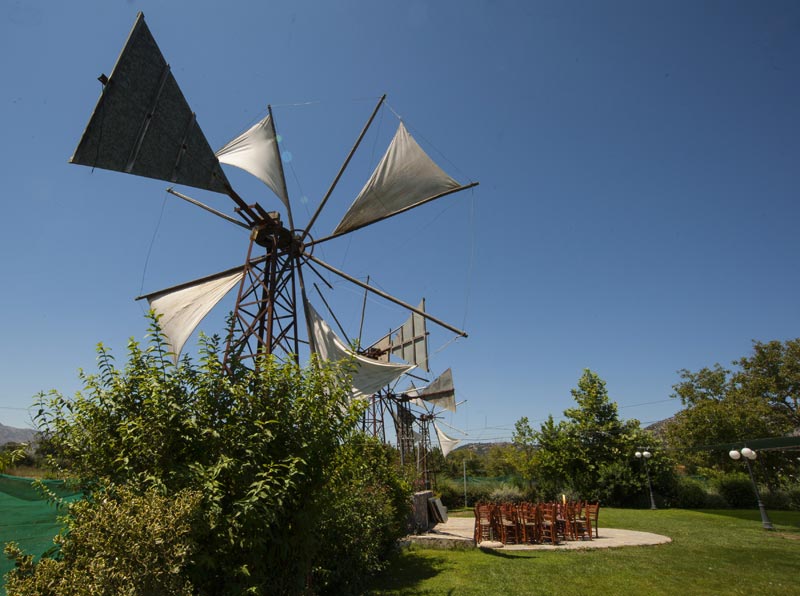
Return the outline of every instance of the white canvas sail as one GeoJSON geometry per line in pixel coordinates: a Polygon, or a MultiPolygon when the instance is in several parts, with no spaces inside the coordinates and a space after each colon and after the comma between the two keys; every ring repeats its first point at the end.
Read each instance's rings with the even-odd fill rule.
{"type": "Polygon", "coordinates": [[[159,321],[163,332],[172,350],[173,358],[176,363],[186,341],[197,326],[213,307],[242,279],[243,269],[181,286],[177,288],[154,293],[144,296],[148,301],[151,309],[161,316],[159,321]]]}
{"type": "Polygon", "coordinates": [[[310,303],[306,302],[306,312],[308,316],[313,337],[313,344],[316,351],[323,359],[335,362],[346,360],[353,360],[355,367],[352,378],[353,389],[352,393],[354,398],[364,398],[369,397],[383,388],[394,383],[405,373],[411,370],[416,366],[407,364],[384,363],[359,355],[345,345],[342,341],[319,315],[310,303]]]}
{"type": "Polygon", "coordinates": [[[447,456],[456,446],[460,441],[460,440],[449,437],[443,432],[439,428],[434,421],[433,425],[437,435],[442,453],[443,457],[447,457],[447,456]]]}
{"type": "Polygon", "coordinates": [[[334,235],[345,233],[406,210],[431,198],[460,189],[460,185],[433,162],[411,136],[401,121],[391,143],[381,161],[335,230],[334,235]]]}
{"type": "Polygon", "coordinates": [[[268,116],[217,151],[216,155],[220,162],[243,169],[259,179],[272,189],[285,206],[289,209],[289,201],[281,164],[278,144],[270,116],[268,116]]]}

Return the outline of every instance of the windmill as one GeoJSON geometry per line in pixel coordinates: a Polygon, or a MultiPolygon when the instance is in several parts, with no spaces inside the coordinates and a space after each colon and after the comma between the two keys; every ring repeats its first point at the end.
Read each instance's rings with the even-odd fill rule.
{"type": "MultiPolygon", "coordinates": [[[[431,476],[428,456],[431,451],[430,425],[434,427],[443,456],[446,457],[459,441],[448,437],[434,422],[441,417],[441,411],[436,411],[437,406],[455,413],[457,407],[451,369],[447,369],[431,383],[409,372],[405,374],[427,383],[425,387],[417,390],[412,381],[410,388],[399,394],[391,384],[371,396],[363,418],[363,429],[386,442],[385,422],[390,416],[394,423],[396,443],[402,465],[414,462],[421,485],[429,489],[431,476]]],[[[430,373],[428,335],[426,318],[415,312],[403,323],[360,352],[366,356],[388,364],[393,356],[415,365],[420,373],[430,373]]],[[[425,312],[424,297],[417,308],[421,312],[425,312]]]]}
{"type": "MultiPolygon", "coordinates": [[[[321,270],[344,279],[405,308],[463,337],[466,333],[331,266],[313,254],[316,246],[442,197],[476,186],[477,182],[460,185],[433,162],[411,136],[401,120],[389,148],[336,228],[324,238],[314,239],[310,233],[384,101],[385,95],[379,100],[340,169],[308,222],[298,229],[295,225],[271,106],[266,117],[215,152],[211,148],[140,12],[110,75],[98,77],[104,88],[70,163],[147,177],[227,195],[235,205],[233,217],[171,188],[168,192],[249,231],[245,264],[138,297],[149,301],[150,307],[161,315],[161,326],[177,360],[185,342],[207,313],[228,293],[238,288],[225,358],[226,367],[232,356],[254,363],[261,353],[298,357],[302,344],[319,353],[326,326],[307,301],[305,277],[308,271],[321,278],[321,270]],[[286,214],[286,224],[278,211],[269,211],[256,202],[248,203],[233,189],[220,164],[237,167],[257,177],[274,192],[286,214]],[[300,329],[300,311],[305,314],[305,329],[300,329]]],[[[381,363],[379,372],[387,377],[405,368],[381,363]]],[[[369,368],[369,362],[357,362],[358,371],[369,368]]]]}
{"type": "MultiPolygon", "coordinates": [[[[402,397],[411,404],[422,409],[415,414],[419,430],[416,439],[416,464],[419,478],[424,488],[430,488],[433,478],[434,470],[431,469],[429,457],[432,449],[430,427],[433,426],[442,454],[445,458],[460,441],[450,437],[441,429],[440,424],[453,428],[442,420],[443,410],[456,411],[457,406],[451,369],[448,369],[427,386],[418,390],[413,388],[405,392],[402,397]]],[[[464,432],[454,428],[459,432],[464,432]]]]}
{"type": "MultiPolygon", "coordinates": [[[[315,341],[320,355],[329,361],[350,360],[358,364],[353,379],[352,396],[367,401],[362,422],[364,431],[386,442],[385,423],[388,416],[394,421],[396,442],[401,465],[412,464],[416,467],[418,481],[423,488],[430,488],[433,475],[430,465],[431,441],[430,426],[434,429],[444,458],[460,441],[446,435],[436,423],[449,426],[442,419],[442,410],[456,411],[455,391],[451,368],[445,371],[433,381],[420,388],[413,386],[401,393],[395,392],[395,386],[403,375],[415,376],[410,372],[418,367],[425,372],[430,372],[428,365],[428,335],[424,317],[414,311],[404,324],[393,330],[366,349],[349,346],[339,338],[312,307],[307,305],[316,335],[315,341]],[[390,363],[392,355],[401,357],[405,364],[390,363]]],[[[424,313],[425,303],[424,298],[417,309],[424,313]]]]}
{"type": "MultiPolygon", "coordinates": [[[[397,445],[402,463],[406,462],[414,447],[412,428],[416,419],[407,406],[409,399],[407,395],[395,393],[395,386],[387,386],[371,396],[363,417],[363,430],[386,442],[385,423],[390,417],[394,422],[397,445]]],[[[428,333],[425,318],[414,311],[403,324],[392,330],[372,344],[359,352],[365,356],[381,362],[389,363],[393,357],[416,366],[420,373],[431,373],[428,358],[428,333]]],[[[424,297],[417,308],[419,312],[425,312],[425,302],[424,297]]],[[[415,378],[425,381],[420,376],[415,378]]]]}

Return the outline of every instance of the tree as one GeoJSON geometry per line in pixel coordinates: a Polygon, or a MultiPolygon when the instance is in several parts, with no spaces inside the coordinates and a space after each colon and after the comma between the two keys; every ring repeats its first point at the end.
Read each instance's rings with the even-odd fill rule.
{"type": "Polygon", "coordinates": [[[468,475],[473,476],[482,475],[484,472],[482,459],[474,449],[468,448],[461,448],[452,450],[444,460],[444,470],[449,477],[462,477],[465,468],[468,475]]]}
{"type": "Polygon", "coordinates": [[[505,477],[514,474],[514,467],[511,462],[512,454],[514,449],[513,445],[505,444],[492,444],[489,448],[484,458],[484,468],[486,476],[495,477],[505,477]]]}
{"type": "MultiPolygon", "coordinates": [[[[181,575],[198,594],[279,593],[325,592],[326,586],[358,585],[358,579],[377,569],[376,561],[402,531],[406,508],[398,494],[403,487],[378,451],[358,447],[365,439],[356,431],[361,405],[350,400],[347,367],[315,361],[307,368],[263,358],[255,373],[233,360],[230,374],[223,371],[218,338],[201,337],[199,366],[186,357],[175,367],[155,318],[151,325],[149,345],[144,348],[131,340],[127,365],[119,370],[105,347],[98,346],[99,373],[81,376],[85,388],[71,399],[56,392],[39,396],[38,422],[55,464],[80,481],[93,506],[107,493],[145,495],[151,490],[168,498],[162,505],[167,511],[183,493],[202,495],[200,516],[192,517],[192,530],[187,536],[186,548],[197,548],[192,557],[180,563],[181,575]],[[359,476],[358,491],[375,497],[370,514],[361,519],[362,545],[369,555],[351,553],[334,562],[329,551],[337,549],[337,530],[344,534],[343,519],[329,516],[330,511],[352,502],[348,488],[336,484],[359,476]],[[329,565],[339,565],[334,582],[329,565]],[[351,470],[370,470],[369,474],[355,474],[351,470]]],[[[92,516],[75,517],[78,523],[65,538],[65,553],[82,520],[92,520],[92,516]]],[[[81,551],[84,560],[92,555],[89,547],[81,551]]],[[[76,562],[63,573],[83,567],[76,562]]],[[[107,531],[111,523],[96,531],[107,531]]]]}
{"type": "Polygon", "coordinates": [[[800,427],[800,338],[782,342],[774,340],[766,343],[753,341],[753,356],[744,357],[735,362],[740,368],[732,378],[732,383],[741,394],[766,400],[777,413],[785,415],[794,427],[800,427]]]}
{"type": "Polygon", "coordinates": [[[562,493],[570,493],[577,497],[597,499],[603,496],[607,502],[611,495],[616,502],[627,498],[628,492],[639,493],[638,487],[645,486],[644,472],[631,467],[631,458],[637,446],[652,443],[652,439],[644,434],[636,420],[620,421],[616,403],[610,400],[605,383],[594,371],[585,369],[576,387],[571,392],[577,406],[564,411],[564,420],[556,422],[552,415],[534,432],[526,417],[521,419],[515,425],[514,443],[517,448],[515,463],[516,470],[531,483],[535,483],[544,498],[556,498],[562,493]],[[632,488],[624,494],[608,493],[606,480],[612,476],[620,478],[626,475],[626,485],[632,488]]]}
{"type": "Polygon", "coordinates": [[[24,459],[26,454],[25,453],[26,444],[21,445],[9,443],[3,446],[0,446],[0,473],[4,472],[7,468],[24,459]]]}
{"type": "Polygon", "coordinates": [[[529,489],[534,487],[537,469],[536,457],[537,443],[537,435],[530,424],[527,417],[522,417],[515,424],[515,429],[512,436],[512,441],[514,448],[508,455],[510,461],[517,473],[527,485],[529,489]]]}
{"type": "MultiPolygon", "coordinates": [[[[798,401],[800,397],[800,339],[784,342],[753,342],[753,354],[734,361],[734,369],[727,369],[718,364],[694,372],[684,369],[679,372],[681,381],[673,386],[673,397],[679,398],[685,407],[666,425],[665,434],[670,446],[682,452],[682,457],[691,469],[710,467],[733,470],[738,469],[728,456],[726,445],[756,439],[783,436],[798,426],[798,401]]],[[[787,461],[778,455],[764,454],[764,470],[774,470],[775,474],[767,480],[773,481],[783,474],[787,461]]]]}

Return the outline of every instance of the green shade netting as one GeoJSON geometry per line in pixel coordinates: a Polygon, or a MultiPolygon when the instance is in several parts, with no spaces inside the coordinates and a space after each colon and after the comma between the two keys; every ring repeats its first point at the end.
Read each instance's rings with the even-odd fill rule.
{"type": "MultiPolygon", "coordinates": [[[[0,474],[0,549],[4,548],[6,543],[12,541],[17,542],[25,553],[38,557],[54,546],[53,537],[57,535],[63,526],[57,519],[63,513],[35,487],[33,479],[17,477],[0,474]]],[[[81,495],[76,489],[63,481],[51,480],[43,480],[42,483],[57,496],[69,501],[79,499],[81,495]]],[[[4,583],[3,578],[15,565],[0,552],[0,589],[4,583]]]]}

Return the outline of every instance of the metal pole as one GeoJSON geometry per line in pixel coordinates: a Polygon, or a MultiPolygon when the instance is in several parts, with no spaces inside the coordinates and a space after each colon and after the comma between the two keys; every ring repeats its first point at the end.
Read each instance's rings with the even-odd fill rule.
{"type": "Polygon", "coordinates": [[[648,484],[649,494],[651,506],[651,510],[655,510],[657,509],[654,498],[651,481],[649,473],[649,469],[647,461],[647,458],[644,458],[646,473],[648,484]]]}
{"type": "Polygon", "coordinates": [[[304,257],[360,287],[396,304],[429,320],[453,332],[462,337],[467,337],[467,333],[454,327],[427,313],[376,288],[365,284],[359,280],[339,270],[315,257],[309,253],[303,253],[304,257]]]}
{"type": "Polygon", "coordinates": [[[312,227],[328,200],[330,196],[348,165],[379,110],[386,97],[385,93],[380,99],[349,153],[345,161],[316,210],[301,236],[300,241],[302,243],[310,232],[312,227]]]}
{"type": "Polygon", "coordinates": [[[775,530],[768,516],[765,508],[760,496],[757,485],[755,481],[751,466],[749,462],[749,458],[744,457],[745,461],[756,497],[759,510],[761,515],[762,525],[765,530],[775,530]]]}
{"type": "Polygon", "coordinates": [[[467,493],[466,472],[466,459],[465,459],[463,460],[462,461],[463,467],[463,471],[464,493],[464,506],[466,509],[468,505],[467,502],[467,493]]]}

